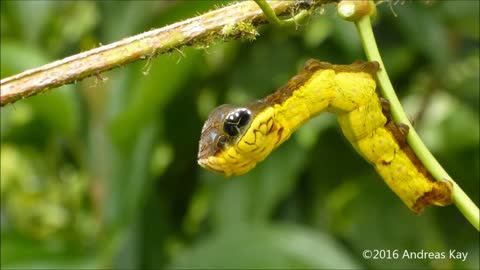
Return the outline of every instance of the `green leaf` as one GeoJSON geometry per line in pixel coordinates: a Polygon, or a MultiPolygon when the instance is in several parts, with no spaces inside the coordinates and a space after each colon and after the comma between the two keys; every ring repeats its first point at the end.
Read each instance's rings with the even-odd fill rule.
{"type": "Polygon", "coordinates": [[[442,15],[448,22],[448,23],[454,27],[454,30],[464,35],[468,38],[474,39],[478,41],[480,37],[480,22],[479,18],[480,6],[480,1],[461,0],[463,1],[441,1],[440,11],[442,15]]]}
{"type": "Polygon", "coordinates": [[[0,253],[2,258],[1,263],[2,269],[89,269],[96,268],[94,257],[84,253],[68,243],[64,242],[47,241],[39,241],[19,235],[11,232],[5,233],[2,228],[2,239],[0,253]]]}
{"type": "Polygon", "coordinates": [[[261,162],[251,171],[245,175],[241,176],[233,177],[227,181],[223,180],[224,177],[214,175],[210,171],[203,174],[208,182],[219,182],[212,199],[212,216],[215,225],[221,228],[226,228],[238,223],[259,222],[266,222],[273,214],[276,208],[293,190],[306,161],[309,147],[305,147],[299,144],[295,139],[291,139],[277,149],[265,160],[261,162]]]}
{"type": "MultiPolygon", "coordinates": [[[[396,249],[401,257],[405,250],[413,252],[422,250],[431,251],[444,251],[449,249],[438,224],[433,217],[433,213],[444,209],[429,207],[419,217],[411,212],[402,202],[386,185],[378,175],[372,169],[371,172],[345,179],[339,187],[334,189],[322,204],[318,204],[319,207],[326,207],[326,211],[322,212],[322,218],[330,221],[329,227],[337,233],[353,249],[354,257],[364,262],[374,269],[423,269],[437,260],[429,260],[389,259],[367,260],[361,257],[364,250],[383,250],[391,253],[396,249]]],[[[451,261],[447,260],[438,260],[440,267],[444,268],[448,266],[451,261]]]]}
{"type": "Polygon", "coordinates": [[[8,14],[12,28],[16,29],[17,33],[16,34],[21,33],[21,36],[27,41],[32,44],[39,42],[43,30],[55,8],[59,4],[52,1],[44,0],[38,1],[6,1],[5,8],[9,11],[5,14],[8,14]]]}
{"type": "Polygon", "coordinates": [[[318,47],[322,42],[331,35],[332,29],[332,21],[328,18],[322,17],[317,18],[306,26],[304,37],[305,46],[314,48],[318,47]]]}
{"type": "Polygon", "coordinates": [[[360,267],[350,256],[346,250],[334,240],[321,232],[309,230],[303,227],[291,225],[254,225],[250,226],[235,226],[219,233],[211,235],[207,238],[199,242],[191,248],[174,257],[171,267],[177,269],[195,268],[200,269],[319,269],[356,269],[360,267]]]}
{"type": "Polygon", "coordinates": [[[1,65],[1,77],[3,78],[14,74],[19,73],[30,68],[32,68],[48,63],[50,59],[46,54],[46,53],[34,45],[16,41],[12,39],[6,39],[2,40],[0,47],[1,65]]]}
{"type": "Polygon", "coordinates": [[[112,138],[116,145],[121,148],[128,147],[145,124],[151,121],[161,114],[162,109],[169,100],[188,80],[187,80],[198,67],[199,61],[201,55],[199,51],[190,50],[186,53],[187,57],[182,59],[180,54],[168,55],[149,60],[144,68],[144,76],[139,68],[136,70],[137,74],[136,81],[134,80],[130,95],[129,100],[125,105],[117,105],[122,106],[122,110],[111,123],[111,132],[112,138]]]}
{"type": "MultiPolygon", "coordinates": [[[[42,94],[27,99],[23,101],[18,101],[16,105],[6,107],[2,109],[2,127],[15,127],[16,134],[21,131],[20,128],[25,129],[26,132],[41,138],[41,134],[32,134],[28,131],[30,126],[35,126],[33,122],[42,123],[48,128],[40,132],[46,135],[50,133],[55,135],[72,136],[77,130],[79,122],[79,110],[74,91],[75,87],[71,85],[66,85],[56,89],[50,90],[42,94]],[[16,118],[17,112],[13,106],[24,106],[30,116],[19,126],[12,122],[12,118],[16,118]],[[4,125],[3,121],[7,121],[4,125]]],[[[9,40],[2,41],[1,48],[1,56],[2,76],[9,75],[20,72],[33,67],[48,63],[49,59],[43,52],[34,47],[9,40]]],[[[2,129],[2,134],[9,131],[2,129]]]]}
{"type": "Polygon", "coordinates": [[[448,34],[439,17],[433,10],[419,3],[413,3],[415,4],[399,6],[396,11],[401,18],[398,22],[401,30],[404,34],[404,39],[409,41],[411,43],[436,66],[437,70],[443,68],[450,60],[450,52],[448,34]]]}

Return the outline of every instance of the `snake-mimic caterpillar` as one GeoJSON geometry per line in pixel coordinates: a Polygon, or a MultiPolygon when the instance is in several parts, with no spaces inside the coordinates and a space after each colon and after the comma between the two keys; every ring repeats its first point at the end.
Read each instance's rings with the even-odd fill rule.
{"type": "Polygon", "coordinates": [[[223,105],[215,109],[210,115],[203,127],[199,146],[198,163],[203,167],[229,176],[244,174],[269,155],[271,151],[287,139],[299,126],[312,117],[326,111],[336,114],[344,135],[358,152],[372,165],[387,184],[411,210],[417,213],[421,212],[425,206],[432,204],[442,206],[451,203],[451,183],[435,181],[420,162],[405,140],[406,129],[391,120],[388,104],[377,95],[374,75],[379,69],[378,62],[356,62],[350,65],[335,65],[311,59],[307,61],[301,71],[284,85],[271,95],[242,107],[223,105]]]}

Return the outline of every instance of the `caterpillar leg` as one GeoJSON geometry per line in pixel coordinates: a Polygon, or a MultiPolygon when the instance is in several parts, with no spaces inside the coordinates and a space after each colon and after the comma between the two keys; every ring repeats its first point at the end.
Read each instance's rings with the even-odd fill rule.
{"type": "Polygon", "coordinates": [[[389,121],[393,120],[391,119],[390,102],[386,99],[382,97],[380,97],[380,102],[382,109],[382,113],[386,116],[388,121],[389,121]]]}
{"type": "Polygon", "coordinates": [[[387,129],[389,129],[394,136],[396,140],[401,148],[408,146],[407,142],[407,138],[409,131],[410,127],[407,124],[403,123],[394,123],[391,112],[390,103],[386,98],[380,97],[380,102],[382,110],[383,115],[387,118],[387,129]]]}
{"type": "Polygon", "coordinates": [[[407,125],[403,123],[399,123],[397,124],[392,122],[389,126],[389,128],[394,135],[395,138],[397,142],[402,149],[405,148],[409,148],[407,140],[407,138],[409,131],[410,127],[407,125]]]}

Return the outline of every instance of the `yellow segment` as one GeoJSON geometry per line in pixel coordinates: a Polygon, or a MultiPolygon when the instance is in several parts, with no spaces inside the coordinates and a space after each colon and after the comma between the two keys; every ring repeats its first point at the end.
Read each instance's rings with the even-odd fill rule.
{"type": "Polygon", "coordinates": [[[400,151],[395,154],[393,160],[389,163],[378,163],[374,164],[375,169],[384,180],[387,185],[391,188],[410,209],[416,213],[421,212],[425,206],[431,204],[439,206],[444,206],[451,203],[451,191],[452,187],[450,183],[446,182],[435,182],[425,178],[412,163],[408,157],[404,152],[400,151]]]}
{"type": "Polygon", "coordinates": [[[372,98],[379,99],[375,91],[376,87],[375,81],[370,74],[362,72],[343,72],[337,74],[335,77],[335,82],[339,91],[335,91],[335,98],[331,101],[333,109],[337,112],[350,112],[367,103],[372,102],[372,98]]]}
{"type": "Polygon", "coordinates": [[[349,113],[343,113],[337,114],[337,118],[342,128],[344,135],[350,140],[354,141],[359,140],[371,134],[373,130],[377,128],[382,127],[386,124],[387,120],[381,111],[381,107],[377,99],[371,99],[372,102],[365,104],[349,113]]]}
{"type": "Polygon", "coordinates": [[[376,129],[368,136],[360,140],[356,141],[349,140],[357,151],[369,162],[373,164],[385,162],[391,162],[395,155],[395,153],[400,151],[400,148],[392,135],[389,131],[382,127],[376,129]]]}

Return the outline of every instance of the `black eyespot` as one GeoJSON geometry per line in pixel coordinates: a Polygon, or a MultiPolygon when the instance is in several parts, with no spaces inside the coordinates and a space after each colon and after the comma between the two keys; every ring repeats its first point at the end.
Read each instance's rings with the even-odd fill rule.
{"type": "Polygon", "coordinates": [[[251,117],[251,113],[249,110],[242,108],[238,109],[236,109],[229,113],[225,119],[224,122],[223,128],[224,132],[230,136],[235,136],[241,133],[242,130],[247,126],[249,122],[251,117]]]}

